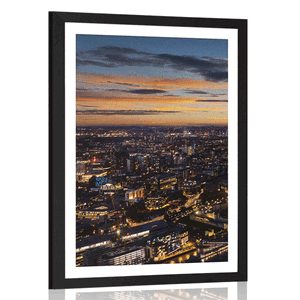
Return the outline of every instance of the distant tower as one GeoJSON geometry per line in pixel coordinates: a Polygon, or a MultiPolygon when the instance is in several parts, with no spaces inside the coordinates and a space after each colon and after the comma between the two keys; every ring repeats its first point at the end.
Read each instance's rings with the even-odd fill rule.
{"type": "Polygon", "coordinates": [[[194,154],[194,150],[192,146],[188,146],[187,149],[187,154],[190,156],[194,154]]]}
{"type": "Polygon", "coordinates": [[[185,139],[185,144],[184,151],[187,155],[188,151],[188,143],[187,139],[185,139]]]}
{"type": "Polygon", "coordinates": [[[129,154],[127,150],[123,148],[123,149],[118,150],[120,151],[115,152],[115,159],[117,167],[122,169],[122,168],[126,167],[126,163],[129,156],[129,154]]]}
{"type": "Polygon", "coordinates": [[[127,167],[127,171],[130,172],[132,171],[132,163],[131,159],[127,159],[126,161],[127,167]]]}

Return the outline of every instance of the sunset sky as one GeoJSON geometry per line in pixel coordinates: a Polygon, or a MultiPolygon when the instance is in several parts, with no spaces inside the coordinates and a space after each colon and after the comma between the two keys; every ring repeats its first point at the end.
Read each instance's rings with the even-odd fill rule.
{"type": "Polygon", "coordinates": [[[227,85],[227,40],[144,37],[137,37],[90,35],[77,35],[77,69],[77,88],[76,92],[77,102],[77,125],[171,125],[182,126],[211,124],[216,125],[227,125],[227,106],[228,102],[227,85]]]}

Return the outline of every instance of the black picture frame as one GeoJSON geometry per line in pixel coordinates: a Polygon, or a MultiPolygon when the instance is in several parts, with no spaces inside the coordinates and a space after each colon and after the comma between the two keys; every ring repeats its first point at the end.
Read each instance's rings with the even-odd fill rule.
{"type": "Polygon", "coordinates": [[[206,282],[247,281],[247,276],[247,20],[239,19],[197,18],[132,15],[121,15],[86,13],[50,12],[49,17],[49,288],[51,289],[117,286],[191,283],[206,282]],[[231,28],[238,30],[238,271],[233,273],[182,274],[170,275],[115,277],[89,278],[65,278],[65,197],[65,188],[64,184],[65,174],[64,164],[65,160],[65,93],[65,22],[145,25],[173,26],[188,27],[231,28]]]}

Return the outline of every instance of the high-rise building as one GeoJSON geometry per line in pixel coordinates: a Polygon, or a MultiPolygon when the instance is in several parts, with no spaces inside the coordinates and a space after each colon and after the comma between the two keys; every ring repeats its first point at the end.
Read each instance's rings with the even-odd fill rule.
{"type": "Polygon", "coordinates": [[[131,205],[139,201],[139,200],[143,200],[145,195],[144,189],[143,187],[141,188],[135,189],[131,189],[125,192],[125,201],[129,204],[131,205]]]}
{"type": "Polygon", "coordinates": [[[127,160],[129,156],[128,151],[125,149],[123,148],[116,152],[115,153],[115,160],[117,169],[121,169],[126,168],[127,160]]]}
{"type": "Polygon", "coordinates": [[[187,155],[191,156],[192,155],[194,154],[194,148],[192,146],[188,146],[187,149],[187,155]]]}
{"type": "Polygon", "coordinates": [[[133,161],[131,159],[127,159],[126,162],[127,168],[127,172],[132,172],[133,170],[133,161]]]}

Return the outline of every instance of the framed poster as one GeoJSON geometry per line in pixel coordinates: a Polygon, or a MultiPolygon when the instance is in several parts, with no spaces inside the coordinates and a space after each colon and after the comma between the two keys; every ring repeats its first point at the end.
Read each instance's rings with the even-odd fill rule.
{"type": "Polygon", "coordinates": [[[241,20],[74,13],[50,12],[49,27],[50,64],[49,68],[50,124],[50,197],[49,288],[65,288],[228,281],[243,281],[247,279],[247,20],[241,20]]]}

